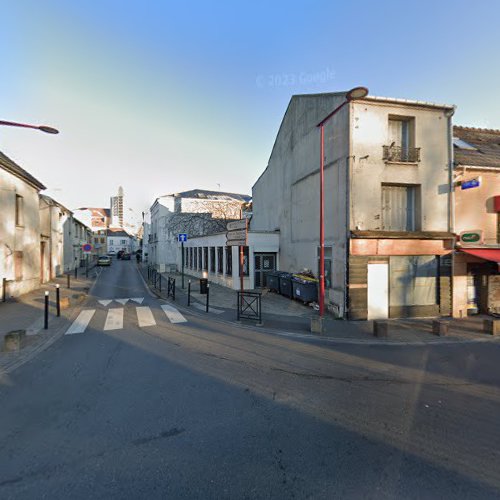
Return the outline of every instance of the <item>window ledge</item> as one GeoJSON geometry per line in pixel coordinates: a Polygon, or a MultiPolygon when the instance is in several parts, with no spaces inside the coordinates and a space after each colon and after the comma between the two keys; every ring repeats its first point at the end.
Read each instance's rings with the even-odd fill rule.
{"type": "Polygon", "coordinates": [[[385,164],[388,165],[401,165],[418,166],[419,164],[419,162],[408,162],[398,161],[388,160],[384,160],[385,164]]]}

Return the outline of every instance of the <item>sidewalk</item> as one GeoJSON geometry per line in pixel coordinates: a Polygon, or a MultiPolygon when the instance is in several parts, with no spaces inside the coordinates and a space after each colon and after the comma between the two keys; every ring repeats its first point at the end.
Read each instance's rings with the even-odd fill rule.
{"type": "Polygon", "coordinates": [[[0,303],[0,375],[7,373],[31,358],[37,353],[46,348],[61,336],[64,329],[83,304],[89,290],[93,283],[98,272],[97,268],[93,268],[86,279],[84,269],[79,269],[78,279],[71,275],[70,289],[67,288],[67,275],[58,278],[29,293],[17,298],[12,298],[0,303]],[[26,344],[20,351],[6,352],[2,351],[5,335],[12,330],[26,330],[26,344]],[[56,317],[56,284],[60,284],[60,292],[61,304],[65,299],[69,299],[69,307],[61,307],[61,317],[56,317]],[[44,319],[45,291],[49,291],[49,318],[48,329],[44,331],[44,319]]]}
{"type": "MultiPolygon", "coordinates": [[[[485,316],[477,316],[464,319],[449,319],[449,334],[445,337],[434,336],[432,332],[432,321],[437,318],[403,319],[389,320],[389,339],[378,339],[373,336],[373,321],[358,321],[338,320],[327,314],[324,324],[324,334],[317,337],[357,342],[388,343],[432,343],[499,340],[500,338],[483,333],[482,328],[485,316]]],[[[176,279],[176,305],[187,309],[187,294],[188,280],[191,279],[191,312],[199,314],[205,314],[212,319],[231,323],[255,326],[257,322],[245,320],[237,323],[236,291],[210,282],[209,313],[206,313],[206,295],[199,292],[199,278],[185,275],[185,289],[181,288],[181,273],[162,273],[162,291],[148,283],[153,292],[162,298],[167,300],[167,280],[169,276],[176,279]]],[[[300,335],[310,335],[310,318],[318,314],[313,308],[298,301],[262,289],[262,311],[263,329],[283,333],[290,333],[300,335]]],[[[147,264],[141,263],[140,269],[146,282],[148,281],[147,264]]]]}

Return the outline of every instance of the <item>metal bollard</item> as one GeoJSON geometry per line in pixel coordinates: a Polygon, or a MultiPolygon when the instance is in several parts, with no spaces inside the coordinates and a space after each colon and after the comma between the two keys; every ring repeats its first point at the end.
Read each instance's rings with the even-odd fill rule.
{"type": "Polygon", "coordinates": [[[49,302],[49,292],[47,291],[45,291],[45,301],[44,320],[44,329],[48,329],[48,322],[49,302]]]}
{"type": "Polygon", "coordinates": [[[159,277],[159,291],[161,294],[162,288],[162,276],[160,272],[159,277]]]}
{"type": "Polygon", "coordinates": [[[175,284],[176,280],[175,277],[172,281],[172,297],[175,302],[175,284]]]}
{"type": "Polygon", "coordinates": [[[207,284],[206,302],[206,311],[208,314],[209,310],[209,284],[207,284]]]}
{"type": "Polygon", "coordinates": [[[188,280],[188,300],[187,305],[190,306],[190,302],[191,296],[190,298],[191,290],[191,280],[188,280]]]}
{"type": "Polygon", "coordinates": [[[3,278],[2,283],[2,302],[6,302],[7,286],[7,279],[5,278],[3,278]]]}
{"type": "Polygon", "coordinates": [[[75,264],[74,274],[76,275],[74,276],[76,280],[78,276],[78,269],[75,264]]]}
{"type": "Polygon", "coordinates": [[[70,276],[71,276],[69,272],[67,274],[67,288],[70,289],[70,276]]]}
{"type": "Polygon", "coordinates": [[[56,305],[57,317],[60,317],[60,286],[58,283],[56,286],[56,305]]]}

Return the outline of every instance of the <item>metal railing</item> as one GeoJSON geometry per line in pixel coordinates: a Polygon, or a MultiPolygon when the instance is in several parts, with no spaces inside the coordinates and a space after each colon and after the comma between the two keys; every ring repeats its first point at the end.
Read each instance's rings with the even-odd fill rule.
{"type": "Polygon", "coordinates": [[[420,148],[416,148],[395,146],[383,146],[383,161],[389,161],[405,163],[415,163],[420,161],[420,148]]]}
{"type": "Polygon", "coordinates": [[[260,325],[262,322],[261,297],[261,292],[237,291],[237,320],[244,319],[257,320],[260,325]]]}

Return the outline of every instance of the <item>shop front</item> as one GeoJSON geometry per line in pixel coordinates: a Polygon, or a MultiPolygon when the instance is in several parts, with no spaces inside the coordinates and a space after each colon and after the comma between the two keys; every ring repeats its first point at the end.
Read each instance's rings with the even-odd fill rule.
{"type": "Polygon", "coordinates": [[[453,267],[453,316],[459,318],[479,314],[500,314],[500,247],[496,248],[482,246],[475,248],[462,248],[455,253],[453,267]]]}

